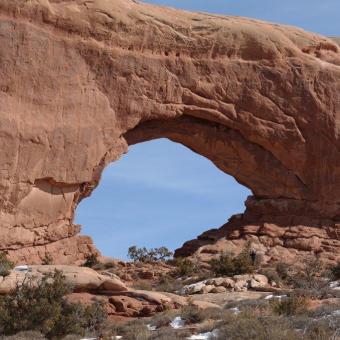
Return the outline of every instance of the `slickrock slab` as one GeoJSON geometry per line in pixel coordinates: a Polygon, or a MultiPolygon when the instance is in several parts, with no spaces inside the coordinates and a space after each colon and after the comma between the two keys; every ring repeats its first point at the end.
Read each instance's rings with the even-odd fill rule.
{"type": "Polygon", "coordinates": [[[12,270],[8,276],[4,277],[0,280],[0,294],[7,294],[14,290],[17,284],[21,284],[25,279],[27,277],[31,277],[38,281],[45,273],[52,273],[56,270],[61,271],[65,277],[66,284],[70,285],[73,291],[78,292],[112,291],[119,292],[127,291],[127,288],[123,282],[115,278],[111,278],[107,276],[101,275],[92,269],[84,267],[69,266],[61,265],[47,265],[43,266],[38,265],[34,266],[29,266],[29,271],[20,271],[12,270]]]}

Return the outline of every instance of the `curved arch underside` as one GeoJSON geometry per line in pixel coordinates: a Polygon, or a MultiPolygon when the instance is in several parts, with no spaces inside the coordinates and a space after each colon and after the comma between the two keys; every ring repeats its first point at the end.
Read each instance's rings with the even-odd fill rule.
{"type": "Polygon", "coordinates": [[[51,253],[60,264],[81,261],[87,253],[96,251],[89,238],[78,236],[79,227],[73,224],[74,211],[79,201],[89,195],[99,182],[102,169],[127,151],[128,145],[163,136],[183,144],[214,162],[218,167],[252,190],[254,196],[247,201],[247,212],[217,231],[211,232],[187,244],[177,254],[211,254],[227,245],[219,241],[226,237],[239,247],[244,240],[253,239],[269,259],[281,255],[289,248],[294,255],[310,251],[324,254],[327,259],[335,260],[340,251],[337,233],[340,216],[340,143],[339,138],[340,116],[340,50],[336,43],[326,38],[294,28],[249,19],[185,12],[140,3],[130,0],[99,0],[91,2],[82,0],[46,1],[3,0],[0,4],[0,157],[0,238],[1,250],[6,250],[17,261],[39,262],[46,252],[51,253]]]}

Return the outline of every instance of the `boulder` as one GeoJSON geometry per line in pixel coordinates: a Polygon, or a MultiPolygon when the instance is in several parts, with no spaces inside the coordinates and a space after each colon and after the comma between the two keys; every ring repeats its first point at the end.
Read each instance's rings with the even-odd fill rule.
{"type": "Polygon", "coordinates": [[[207,280],[206,283],[206,284],[210,285],[219,286],[223,286],[226,288],[233,288],[235,284],[235,282],[232,278],[222,277],[220,278],[216,278],[207,280]]]}
{"type": "Polygon", "coordinates": [[[126,291],[127,289],[124,283],[117,279],[102,275],[90,268],[73,266],[59,265],[34,265],[29,267],[29,272],[16,271],[12,270],[9,275],[3,278],[2,282],[0,282],[0,294],[6,294],[14,290],[17,284],[20,284],[24,281],[25,277],[30,277],[38,281],[44,274],[52,273],[56,270],[61,271],[65,277],[65,282],[72,287],[73,291],[78,292],[104,291],[117,292],[126,291]]]}
{"type": "Polygon", "coordinates": [[[181,291],[182,294],[186,294],[188,295],[200,293],[205,286],[206,286],[204,282],[199,282],[194,284],[188,285],[183,287],[181,291]]]}
{"type": "Polygon", "coordinates": [[[201,294],[206,294],[212,292],[212,290],[216,287],[213,285],[204,285],[202,289],[200,291],[201,294]]]}
{"type": "Polygon", "coordinates": [[[269,282],[267,277],[265,275],[259,274],[254,274],[253,276],[253,280],[254,280],[258,283],[260,287],[264,287],[268,286],[269,282]]]}
{"type": "Polygon", "coordinates": [[[218,287],[214,287],[211,291],[211,293],[224,293],[228,290],[223,286],[216,286],[218,287]]]}

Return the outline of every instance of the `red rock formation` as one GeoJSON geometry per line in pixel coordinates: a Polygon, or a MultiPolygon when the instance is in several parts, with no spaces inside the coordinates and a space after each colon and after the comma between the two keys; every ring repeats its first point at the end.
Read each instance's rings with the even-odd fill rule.
{"type": "Polygon", "coordinates": [[[252,190],[254,197],[243,221],[271,223],[279,218],[278,226],[328,227],[332,251],[339,255],[336,226],[339,220],[340,166],[339,148],[340,106],[340,54],[338,45],[329,39],[297,29],[249,19],[187,12],[153,6],[130,0],[62,0],[0,0],[0,214],[0,248],[7,251],[15,261],[39,262],[47,251],[60,263],[73,262],[96,250],[89,239],[78,236],[79,228],[73,224],[74,212],[78,203],[96,187],[104,167],[127,151],[128,145],[160,137],[166,137],[183,144],[211,160],[218,167],[252,190]]]}

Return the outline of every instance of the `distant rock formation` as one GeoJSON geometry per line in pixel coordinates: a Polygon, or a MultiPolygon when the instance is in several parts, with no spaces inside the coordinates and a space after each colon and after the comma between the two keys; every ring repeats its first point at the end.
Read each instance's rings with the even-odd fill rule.
{"type": "Polygon", "coordinates": [[[98,184],[104,167],[127,151],[129,145],[162,137],[181,143],[209,159],[219,168],[253,191],[245,214],[234,224],[239,232],[238,238],[251,234],[269,250],[276,247],[293,248],[296,242],[313,243],[313,233],[304,233],[305,227],[322,234],[320,246],[311,247],[332,261],[339,256],[340,248],[338,229],[340,217],[340,47],[331,40],[299,29],[243,18],[193,13],[145,4],[130,0],[93,1],[75,0],[1,0],[0,9],[0,250],[6,251],[15,262],[40,263],[47,252],[58,263],[77,263],[96,250],[90,238],[79,236],[79,226],[73,224],[74,212],[79,202],[90,194],[98,184]],[[260,232],[265,223],[275,224],[275,233],[281,234],[290,227],[298,227],[288,242],[260,232]],[[245,232],[250,226],[254,225],[254,232],[245,232]]]}

